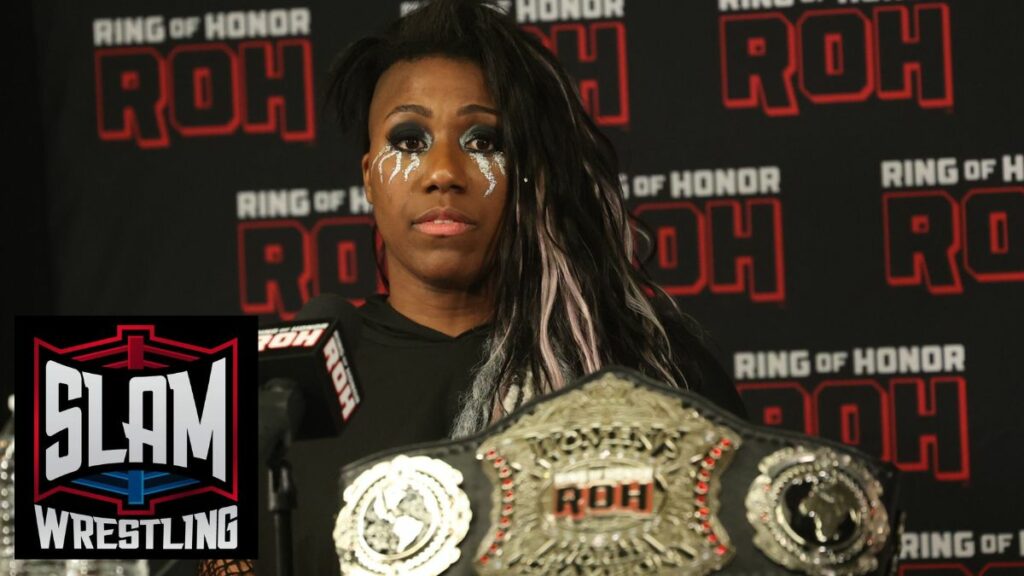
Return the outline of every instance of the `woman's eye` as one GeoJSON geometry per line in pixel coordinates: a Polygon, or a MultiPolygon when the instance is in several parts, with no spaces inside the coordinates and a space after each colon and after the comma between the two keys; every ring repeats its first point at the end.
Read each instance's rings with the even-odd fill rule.
{"type": "Polygon", "coordinates": [[[409,153],[418,153],[424,151],[427,147],[426,143],[422,138],[416,137],[401,137],[392,141],[392,146],[399,150],[409,153]]]}
{"type": "Polygon", "coordinates": [[[497,130],[490,127],[477,126],[471,129],[465,134],[461,140],[463,146],[468,152],[489,153],[500,151],[501,147],[499,137],[497,130]]]}
{"type": "Polygon", "coordinates": [[[423,128],[415,123],[409,122],[404,122],[393,127],[387,135],[387,139],[391,146],[397,150],[408,153],[420,153],[426,151],[430,146],[431,137],[423,128]]]}
{"type": "Polygon", "coordinates": [[[468,149],[475,152],[488,153],[496,151],[497,147],[496,143],[490,138],[481,136],[470,138],[466,144],[468,149]]]}

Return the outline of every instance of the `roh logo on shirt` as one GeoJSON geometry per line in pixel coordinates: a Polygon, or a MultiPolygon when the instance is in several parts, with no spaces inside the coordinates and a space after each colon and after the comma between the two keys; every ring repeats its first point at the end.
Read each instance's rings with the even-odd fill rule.
{"type": "Polygon", "coordinates": [[[25,317],[17,319],[17,398],[16,441],[21,453],[16,462],[15,510],[17,558],[243,558],[256,556],[255,442],[244,441],[256,435],[256,393],[246,393],[246,382],[255,382],[255,317],[161,317],[139,318],[76,317],[25,317]]]}

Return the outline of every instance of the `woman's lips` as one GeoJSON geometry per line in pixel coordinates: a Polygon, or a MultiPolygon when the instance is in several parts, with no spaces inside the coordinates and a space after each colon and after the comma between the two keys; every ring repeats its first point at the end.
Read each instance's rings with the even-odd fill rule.
{"type": "Polygon", "coordinates": [[[414,228],[422,233],[433,236],[453,236],[461,234],[470,230],[474,226],[466,223],[447,220],[432,221],[414,224],[414,228]]]}
{"type": "Polygon", "coordinates": [[[446,237],[462,234],[476,227],[476,223],[462,212],[451,208],[434,208],[427,211],[415,219],[413,223],[413,228],[420,232],[431,236],[446,237]]]}

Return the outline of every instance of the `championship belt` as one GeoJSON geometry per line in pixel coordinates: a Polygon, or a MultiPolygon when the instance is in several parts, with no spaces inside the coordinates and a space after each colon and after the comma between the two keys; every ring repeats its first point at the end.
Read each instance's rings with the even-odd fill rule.
{"type": "Polygon", "coordinates": [[[343,502],[334,533],[342,574],[432,576],[443,574],[604,575],[806,574],[810,576],[857,576],[889,573],[895,557],[895,473],[892,467],[842,445],[802,435],[752,425],[688,391],[667,388],[632,370],[611,367],[587,377],[570,387],[531,402],[477,436],[462,441],[433,443],[378,454],[342,469],[343,502]]]}

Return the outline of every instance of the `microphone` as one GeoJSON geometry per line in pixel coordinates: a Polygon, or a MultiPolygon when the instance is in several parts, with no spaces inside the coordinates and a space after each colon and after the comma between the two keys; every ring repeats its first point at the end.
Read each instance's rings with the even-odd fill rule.
{"type": "Polygon", "coordinates": [[[345,343],[358,341],[361,324],[356,308],[343,297],[333,294],[323,294],[308,301],[293,320],[266,325],[260,328],[258,336],[260,396],[259,452],[261,464],[269,462],[276,452],[293,440],[320,438],[339,434],[358,405],[360,400],[345,343]]]}

